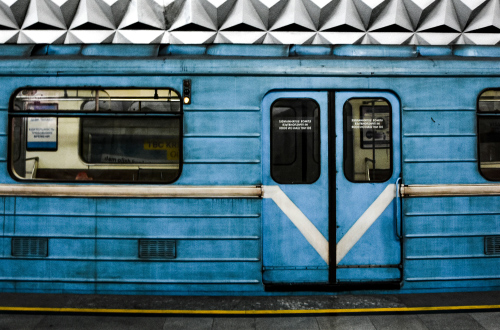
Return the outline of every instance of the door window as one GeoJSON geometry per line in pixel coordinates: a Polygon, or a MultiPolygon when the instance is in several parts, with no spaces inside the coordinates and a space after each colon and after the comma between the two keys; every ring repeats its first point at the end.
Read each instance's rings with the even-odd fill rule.
{"type": "Polygon", "coordinates": [[[298,99],[279,99],[272,104],[271,111],[271,176],[275,182],[283,184],[309,184],[314,182],[320,177],[320,159],[319,106],[316,101],[309,99],[298,99]]]}
{"type": "Polygon", "coordinates": [[[354,98],[348,100],[344,105],[343,109],[344,127],[344,171],[345,177],[352,182],[383,182],[389,179],[392,175],[392,138],[391,107],[387,100],[380,98],[354,98]]]}

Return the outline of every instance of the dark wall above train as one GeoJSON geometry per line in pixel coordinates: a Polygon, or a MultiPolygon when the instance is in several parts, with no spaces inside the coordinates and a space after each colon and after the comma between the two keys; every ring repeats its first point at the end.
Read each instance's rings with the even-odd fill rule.
{"type": "Polygon", "coordinates": [[[137,44],[324,44],[456,45],[461,44],[494,45],[500,41],[500,0],[273,0],[63,0],[0,0],[0,44],[98,44],[102,43],[137,44]]]}

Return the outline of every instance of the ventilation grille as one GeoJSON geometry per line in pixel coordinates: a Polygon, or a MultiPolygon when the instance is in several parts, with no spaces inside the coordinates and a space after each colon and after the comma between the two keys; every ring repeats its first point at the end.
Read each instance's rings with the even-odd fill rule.
{"type": "Polygon", "coordinates": [[[48,257],[48,238],[12,238],[12,256],[17,257],[48,257]]]}
{"type": "Polygon", "coordinates": [[[176,258],[176,240],[139,240],[139,257],[143,258],[173,259],[176,258]]]}
{"type": "Polygon", "coordinates": [[[500,236],[489,236],[485,237],[485,254],[488,255],[500,255],[500,236]]]}

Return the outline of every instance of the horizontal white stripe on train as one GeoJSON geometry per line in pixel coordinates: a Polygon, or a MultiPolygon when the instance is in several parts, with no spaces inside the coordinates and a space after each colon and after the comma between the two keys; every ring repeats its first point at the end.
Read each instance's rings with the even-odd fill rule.
{"type": "MultiPolygon", "coordinates": [[[[69,197],[92,197],[139,198],[263,198],[263,187],[257,185],[253,186],[201,186],[179,185],[117,185],[95,184],[90,185],[74,184],[66,184],[58,185],[52,184],[35,183],[31,184],[0,184],[0,196],[69,197]]],[[[403,185],[399,187],[401,197],[430,197],[453,196],[500,196],[500,184],[441,184],[437,185],[403,185]]]]}
{"type": "Polygon", "coordinates": [[[56,185],[34,184],[0,184],[0,196],[22,196],[45,197],[102,197],[125,198],[260,198],[262,195],[262,188],[258,186],[179,186],[171,185],[167,186],[161,185],[154,186],[108,185],[56,185]]]}

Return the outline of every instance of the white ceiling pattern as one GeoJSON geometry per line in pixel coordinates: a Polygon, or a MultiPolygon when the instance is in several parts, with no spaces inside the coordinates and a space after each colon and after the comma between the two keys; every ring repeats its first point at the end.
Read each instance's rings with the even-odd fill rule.
{"type": "Polygon", "coordinates": [[[459,44],[494,45],[500,43],[500,0],[0,0],[0,44],[97,44],[101,43],[138,44],[199,44],[222,43],[247,44],[358,44],[411,45],[450,45],[459,44]]]}

